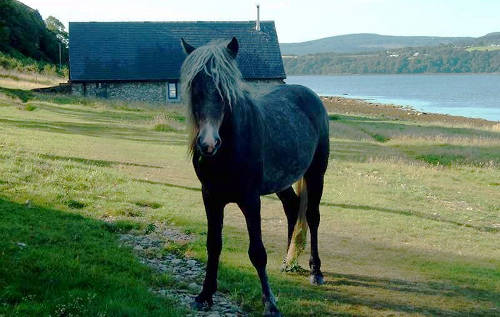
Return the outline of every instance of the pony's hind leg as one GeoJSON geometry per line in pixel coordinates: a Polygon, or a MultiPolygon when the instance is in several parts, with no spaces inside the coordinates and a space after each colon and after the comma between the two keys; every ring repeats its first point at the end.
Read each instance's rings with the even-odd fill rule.
{"type": "Polygon", "coordinates": [[[308,225],[310,230],[311,244],[311,253],[309,262],[310,270],[310,279],[312,284],[316,284],[318,285],[323,284],[323,275],[321,271],[321,261],[319,257],[318,246],[318,229],[320,221],[320,217],[319,206],[323,189],[323,175],[309,175],[309,177],[306,176],[306,181],[308,189],[308,205],[306,215],[308,225]]]}
{"type": "Polygon", "coordinates": [[[288,227],[287,240],[287,252],[290,245],[291,240],[298,215],[299,205],[300,202],[298,197],[292,187],[290,187],[281,192],[278,192],[277,195],[281,201],[284,209],[285,214],[287,218],[288,227]]]}
{"type": "Polygon", "coordinates": [[[318,229],[320,221],[320,216],[319,207],[323,191],[324,181],[324,176],[328,163],[328,142],[326,142],[325,146],[319,147],[315,154],[315,156],[311,165],[304,176],[307,186],[307,190],[308,196],[306,218],[310,230],[311,244],[311,254],[309,262],[311,283],[318,285],[323,284],[323,275],[321,271],[321,262],[318,250],[318,229]]]}

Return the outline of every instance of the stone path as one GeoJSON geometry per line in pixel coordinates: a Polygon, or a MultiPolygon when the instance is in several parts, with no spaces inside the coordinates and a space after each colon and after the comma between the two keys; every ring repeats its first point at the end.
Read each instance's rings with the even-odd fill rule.
{"type": "Polygon", "coordinates": [[[158,229],[152,233],[145,235],[124,234],[120,235],[120,240],[122,244],[132,247],[140,261],[160,273],[166,272],[178,282],[188,286],[184,289],[150,289],[154,293],[176,299],[186,307],[189,311],[188,316],[208,316],[210,317],[223,316],[233,317],[238,316],[247,316],[239,306],[222,293],[218,292],[213,296],[214,304],[210,310],[204,311],[195,311],[190,309],[190,305],[194,298],[201,290],[205,269],[205,265],[197,260],[180,257],[173,253],[168,253],[162,252],[163,246],[169,242],[182,243],[191,240],[190,236],[170,228],[164,228],[160,230],[158,229]]]}

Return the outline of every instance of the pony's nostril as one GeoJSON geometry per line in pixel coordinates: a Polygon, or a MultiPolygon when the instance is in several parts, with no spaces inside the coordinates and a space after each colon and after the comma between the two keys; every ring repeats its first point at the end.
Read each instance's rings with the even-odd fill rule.
{"type": "Polygon", "coordinates": [[[215,141],[215,148],[218,148],[221,144],[221,139],[219,138],[218,137],[215,141]]]}

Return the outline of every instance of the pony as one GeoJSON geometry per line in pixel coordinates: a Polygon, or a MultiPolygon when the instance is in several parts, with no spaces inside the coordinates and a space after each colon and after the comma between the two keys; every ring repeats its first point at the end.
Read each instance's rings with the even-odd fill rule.
{"type": "Polygon", "coordinates": [[[244,80],[235,60],[239,49],[238,40],[234,37],[228,41],[217,41],[195,48],[181,38],[182,47],[187,55],[181,67],[181,93],[186,102],[191,131],[189,149],[196,174],[201,183],[208,228],[206,245],[208,258],[202,290],[192,304],[193,308],[204,309],[213,305],[212,297],[217,288],[217,272],[221,250],[224,207],[229,203],[237,203],[245,218],[249,236],[248,254],[261,282],[264,316],[281,316],[269,283],[266,271],[267,257],[261,234],[261,195],[276,193],[283,205],[288,224],[288,252],[284,263],[285,269],[295,264],[299,253],[304,250],[308,225],[310,231],[311,255],[309,262],[311,283],[320,285],[324,282],[318,250],[318,228],[320,220],[319,207],[329,155],[329,128],[327,112],[318,96],[308,88],[297,85],[277,85],[265,93],[256,93],[244,80]],[[291,186],[298,183],[296,192],[291,186]]]}

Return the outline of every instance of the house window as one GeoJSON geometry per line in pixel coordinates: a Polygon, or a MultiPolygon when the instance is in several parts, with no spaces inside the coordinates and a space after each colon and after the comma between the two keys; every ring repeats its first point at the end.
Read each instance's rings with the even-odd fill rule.
{"type": "Polygon", "coordinates": [[[168,90],[168,99],[177,99],[177,83],[175,82],[170,82],[167,84],[168,90]]]}

